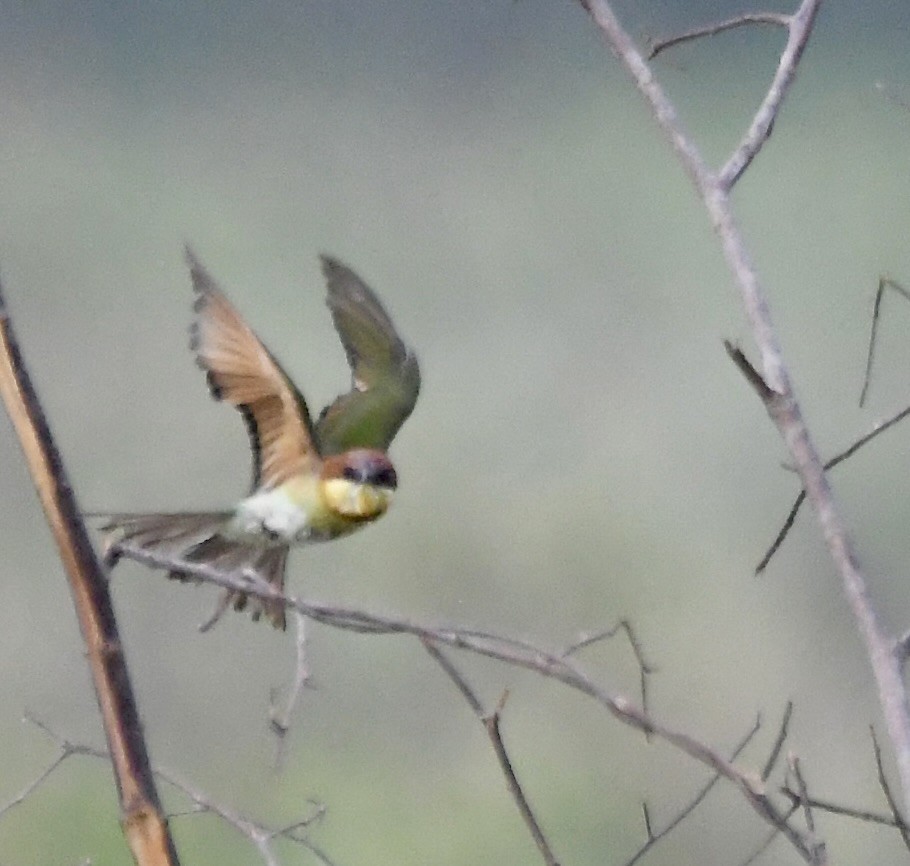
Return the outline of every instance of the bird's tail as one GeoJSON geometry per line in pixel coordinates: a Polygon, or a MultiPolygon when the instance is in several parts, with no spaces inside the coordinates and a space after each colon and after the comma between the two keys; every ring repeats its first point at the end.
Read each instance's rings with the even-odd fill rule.
{"type": "MultiPolygon", "coordinates": [[[[205,565],[224,573],[252,570],[278,590],[283,591],[288,547],[257,545],[223,536],[222,532],[232,516],[232,512],[183,512],[179,513],[122,513],[95,515],[103,519],[100,529],[106,533],[104,552],[108,565],[113,566],[122,557],[134,559],[152,567],[168,569],[167,577],[183,581],[199,581],[198,577],[180,568],[181,561],[193,565],[205,565]]],[[[284,629],[286,625],[285,607],[278,602],[258,598],[237,590],[226,590],[212,616],[201,628],[207,631],[230,605],[241,611],[249,605],[254,621],[264,614],[276,628],[284,629]]]]}

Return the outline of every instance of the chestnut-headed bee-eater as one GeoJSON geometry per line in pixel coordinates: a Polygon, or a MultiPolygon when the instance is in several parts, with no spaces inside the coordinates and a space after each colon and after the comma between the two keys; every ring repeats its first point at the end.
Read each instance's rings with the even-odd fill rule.
{"type": "MultiPolygon", "coordinates": [[[[329,540],[348,534],[384,515],[398,484],[395,468],[385,452],[414,407],[421,383],[417,358],[396,333],[394,325],[373,291],[341,262],[323,255],[322,267],[328,286],[327,302],[352,372],[352,388],[324,409],[314,424],[303,396],[189,248],[186,254],[196,298],[190,345],[207,377],[213,398],[233,404],[241,412],[248,428],[253,456],[252,492],[230,511],[155,513],[118,513],[103,515],[108,560],[112,565],[121,555],[141,560],[143,550],[167,562],[171,579],[194,580],[178,563],[205,564],[221,572],[243,573],[250,570],[282,591],[289,545],[329,540]]],[[[263,613],[278,629],[287,626],[283,604],[248,596],[243,591],[227,590],[209,626],[231,604],[237,611],[249,606],[255,620],[263,613]]]]}

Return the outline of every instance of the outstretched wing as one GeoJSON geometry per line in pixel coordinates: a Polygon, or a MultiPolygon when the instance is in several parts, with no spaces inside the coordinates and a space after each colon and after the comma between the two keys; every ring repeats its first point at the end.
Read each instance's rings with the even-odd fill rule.
{"type": "Polygon", "coordinates": [[[316,439],[323,455],[336,454],[354,447],[365,447],[386,450],[403,423],[412,412],[419,392],[420,374],[416,357],[396,333],[394,326],[375,294],[347,267],[333,258],[322,256],[322,265],[328,288],[327,302],[352,370],[352,388],[324,409],[316,425],[316,439]]]}
{"type": "Polygon", "coordinates": [[[303,471],[315,471],[319,461],[312,425],[304,399],[273,357],[245,322],[189,248],[185,251],[196,296],[195,308],[196,316],[191,333],[191,345],[199,364],[206,372],[212,395],[237,407],[243,416],[249,432],[253,457],[253,488],[277,486],[290,477],[303,471]]]}

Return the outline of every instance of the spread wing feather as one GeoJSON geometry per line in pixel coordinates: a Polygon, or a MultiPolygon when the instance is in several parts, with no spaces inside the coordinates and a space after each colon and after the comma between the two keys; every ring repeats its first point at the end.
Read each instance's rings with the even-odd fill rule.
{"type": "Polygon", "coordinates": [[[191,345],[199,364],[206,372],[212,395],[237,407],[243,416],[249,432],[253,456],[253,488],[277,486],[292,476],[303,471],[313,471],[319,460],[312,425],[304,399],[273,357],[222,292],[190,249],[186,253],[196,297],[196,317],[192,330],[191,345]]]}
{"type": "Polygon", "coordinates": [[[420,389],[420,374],[416,356],[399,337],[391,320],[374,293],[354,272],[337,260],[323,255],[322,265],[328,288],[327,302],[347,356],[352,373],[352,388],[323,410],[314,430],[322,455],[336,454],[354,447],[386,449],[413,409],[420,389]]]}

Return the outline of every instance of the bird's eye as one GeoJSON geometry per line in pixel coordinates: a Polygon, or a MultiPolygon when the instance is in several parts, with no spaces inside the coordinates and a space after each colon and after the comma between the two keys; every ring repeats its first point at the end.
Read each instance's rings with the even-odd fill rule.
{"type": "Polygon", "coordinates": [[[347,480],[355,482],[359,482],[361,479],[360,474],[356,468],[352,466],[345,466],[342,472],[342,476],[347,480]]]}
{"type": "Polygon", "coordinates": [[[397,488],[397,476],[393,467],[389,466],[381,469],[374,474],[371,480],[377,486],[393,489],[397,488]]]}

